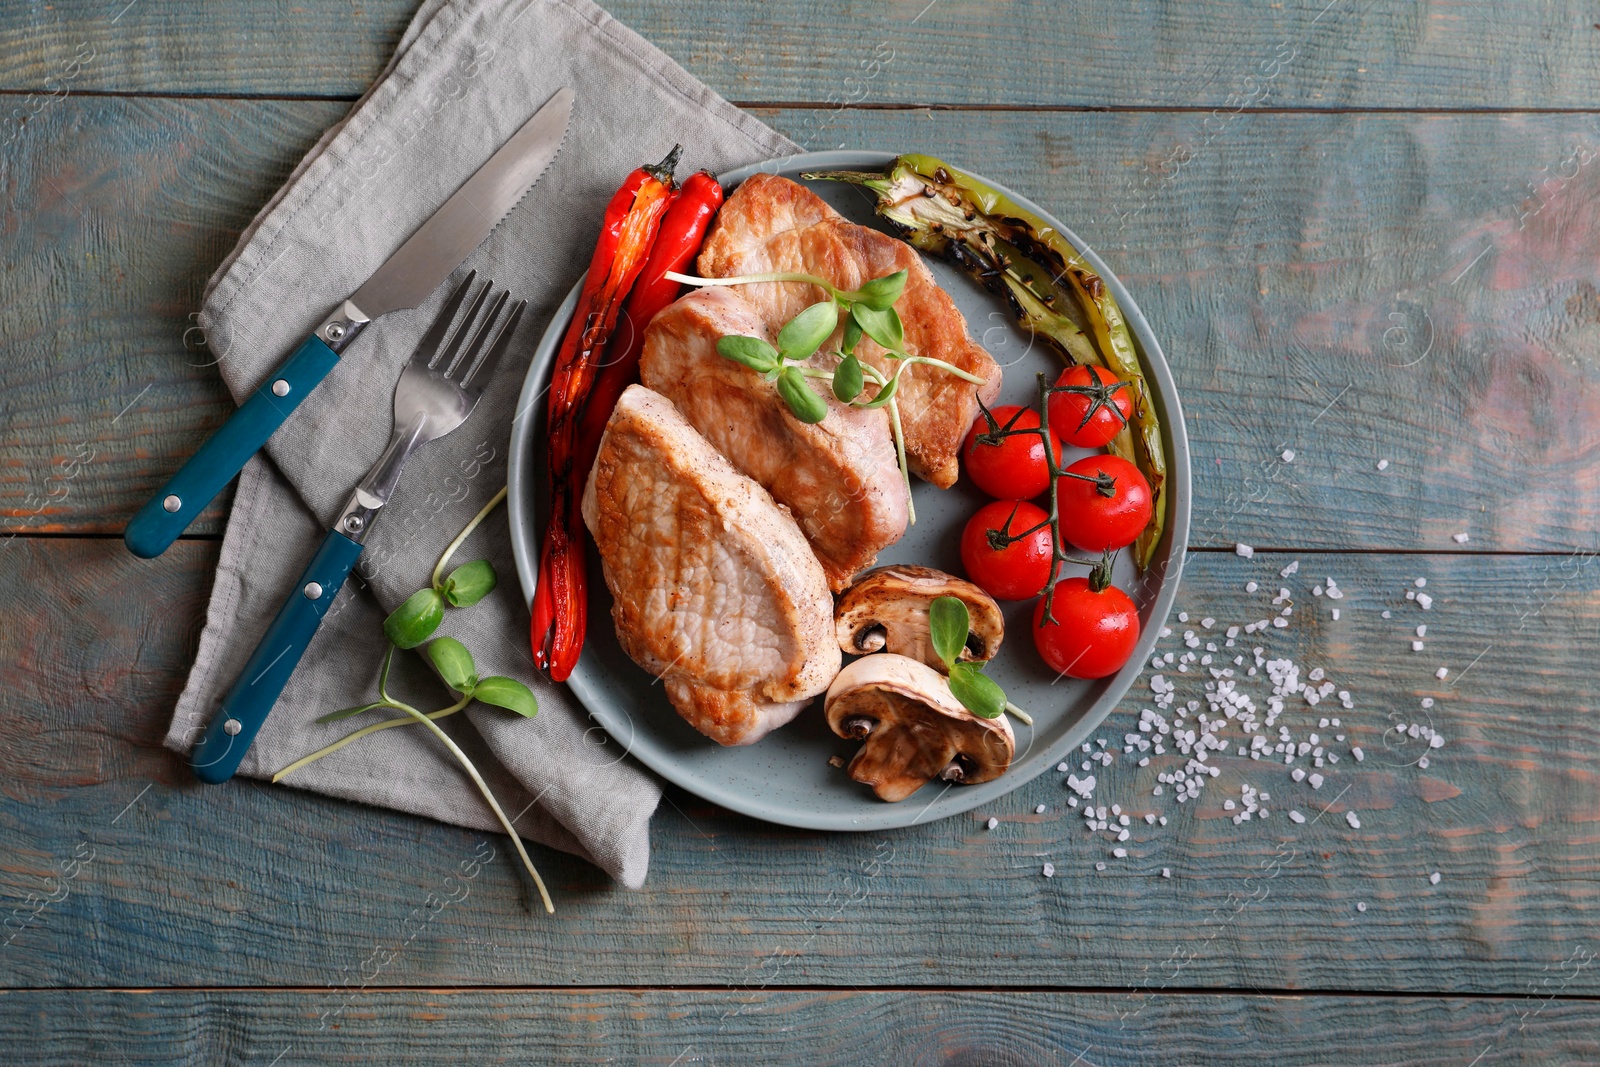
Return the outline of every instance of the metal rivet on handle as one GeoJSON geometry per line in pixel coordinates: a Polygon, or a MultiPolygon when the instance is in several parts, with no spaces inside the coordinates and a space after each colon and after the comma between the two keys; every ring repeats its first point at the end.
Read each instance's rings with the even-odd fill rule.
{"type": "Polygon", "coordinates": [[[181,498],[176,495],[168,495],[163,502],[163,509],[170,513],[175,513],[181,508],[182,504],[181,498]]]}
{"type": "Polygon", "coordinates": [[[224,732],[231,736],[239,734],[242,729],[242,723],[238,720],[230,717],[226,719],[223,725],[224,732]]]}
{"type": "Polygon", "coordinates": [[[290,385],[286,380],[280,379],[272,383],[271,390],[275,396],[284,397],[288,395],[290,391],[290,385]]]}
{"type": "Polygon", "coordinates": [[[319,599],[323,594],[323,588],[319,583],[313,582],[308,582],[303,589],[303,593],[306,598],[314,601],[319,599]]]}
{"type": "Polygon", "coordinates": [[[349,515],[344,520],[344,525],[347,530],[352,533],[357,533],[361,531],[364,525],[363,520],[360,515],[349,515]]]}
{"type": "Polygon", "coordinates": [[[344,325],[337,323],[329,323],[325,329],[325,334],[330,340],[337,341],[342,340],[346,331],[344,325]]]}

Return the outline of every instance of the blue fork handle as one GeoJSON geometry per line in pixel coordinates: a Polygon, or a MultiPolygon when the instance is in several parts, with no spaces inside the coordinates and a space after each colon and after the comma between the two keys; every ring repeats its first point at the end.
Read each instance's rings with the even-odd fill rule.
{"type": "Polygon", "coordinates": [[[126,528],[124,538],[129,551],[140,558],[152,558],[162,554],[241,469],[338,361],[339,356],[316,336],[307,338],[284,364],[280,366],[139,511],[126,528]]]}
{"type": "Polygon", "coordinates": [[[191,756],[191,766],[202,781],[218,784],[233,776],[363,549],[362,545],[331,529],[236,680],[191,756]]]}

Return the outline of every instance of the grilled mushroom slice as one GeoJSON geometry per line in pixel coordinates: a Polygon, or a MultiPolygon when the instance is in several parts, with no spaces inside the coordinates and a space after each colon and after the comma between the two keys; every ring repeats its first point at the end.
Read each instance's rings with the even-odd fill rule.
{"type": "Polygon", "coordinates": [[[975,717],[954,697],[944,676],[917,660],[890,653],[866,656],[849,664],[836,677],[826,694],[825,715],[836,735],[866,742],[847,767],[850,778],[872,787],[880,799],[891,802],[901,801],[935,778],[966,785],[990,781],[1007,771],[1014,754],[1014,735],[1005,715],[991,720],[975,717]]]}
{"type": "Polygon", "coordinates": [[[911,565],[891,565],[869,571],[856,580],[835,603],[836,637],[843,652],[859,655],[882,651],[907,656],[942,671],[943,664],[931,645],[928,615],[929,605],[941,596],[953,596],[967,604],[970,622],[968,638],[961,659],[986,662],[997,653],[1004,634],[1004,618],[996,601],[977,585],[933,568],[911,565]]]}

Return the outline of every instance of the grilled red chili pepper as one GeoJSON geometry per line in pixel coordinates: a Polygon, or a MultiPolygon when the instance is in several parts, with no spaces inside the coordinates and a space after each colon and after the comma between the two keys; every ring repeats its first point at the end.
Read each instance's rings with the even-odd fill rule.
{"type": "Polygon", "coordinates": [[[610,342],[602,366],[583,412],[575,468],[578,478],[586,478],[596,456],[604,428],[623,390],[636,380],[646,327],[655,315],[677,299],[684,286],[663,276],[668,272],[682,272],[701,248],[708,226],[723,202],[723,190],[715,177],[703,170],[687,178],[663,220],[649,257],[634,286],[610,342]]]}
{"type": "Polygon", "coordinates": [[[682,147],[677,145],[660,165],[640,167],[629,175],[608,204],[587,277],[553,367],[548,403],[551,513],[543,545],[532,613],[531,642],[535,664],[550,669],[552,680],[565,681],[579,657],[586,629],[586,596],[579,488],[573,482],[588,472],[575,464],[583,406],[595,381],[598,359],[615,325],[624,300],[645,265],[661,223],[676,193],[672,173],[682,147]]]}

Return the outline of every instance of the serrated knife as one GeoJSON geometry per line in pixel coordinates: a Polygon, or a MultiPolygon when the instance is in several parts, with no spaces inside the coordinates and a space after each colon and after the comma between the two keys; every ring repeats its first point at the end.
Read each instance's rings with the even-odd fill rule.
{"type": "Polygon", "coordinates": [[[338,362],[341,353],[371,321],[391,311],[417,307],[475,250],[536,182],[561,149],[575,97],[570,88],[560,89],[471,176],[452,196],[353,293],[326,318],[140,510],[125,528],[124,542],[134,555],[150,559],[165,551],[338,362]]]}

